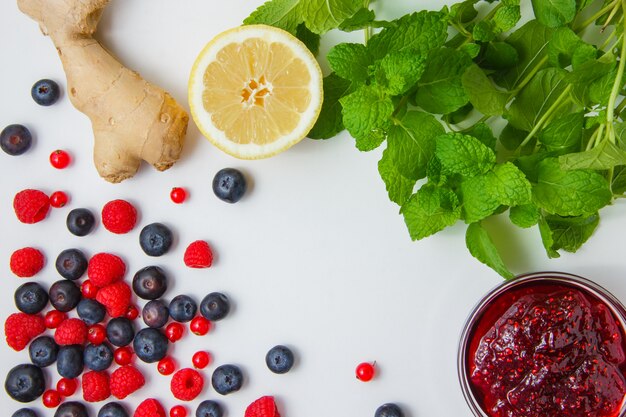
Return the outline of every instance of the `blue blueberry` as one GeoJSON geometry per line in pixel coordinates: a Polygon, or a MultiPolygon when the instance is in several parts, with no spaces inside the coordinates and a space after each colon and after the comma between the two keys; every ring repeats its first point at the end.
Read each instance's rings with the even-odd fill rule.
{"type": "Polygon", "coordinates": [[[91,325],[102,322],[105,318],[106,312],[106,308],[102,304],[97,301],[93,299],[83,298],[78,304],[76,308],[78,316],[88,325],[91,325]]]}
{"type": "Polygon", "coordinates": [[[213,180],[212,187],[215,195],[221,200],[230,203],[235,203],[241,199],[245,193],[247,188],[247,184],[245,178],[241,172],[232,168],[226,168],[217,172],[213,180]]]}
{"type": "Polygon", "coordinates": [[[152,300],[144,305],[142,312],[142,316],[144,323],[148,326],[152,328],[160,328],[164,326],[167,322],[169,318],[169,310],[167,305],[161,300],[152,300]]]}
{"type": "Polygon", "coordinates": [[[211,400],[205,400],[199,404],[197,408],[195,413],[196,417],[223,417],[223,410],[221,406],[218,402],[211,400]]]}
{"type": "Polygon", "coordinates": [[[97,417],[129,417],[128,413],[120,403],[115,402],[111,402],[104,405],[99,411],[97,417]]]}
{"type": "Polygon", "coordinates": [[[132,342],[135,333],[132,321],[124,317],[119,317],[110,320],[107,324],[106,331],[107,337],[110,343],[119,347],[125,346],[132,342]]]}
{"type": "Polygon", "coordinates": [[[26,408],[22,408],[13,413],[11,417],[38,417],[37,413],[32,409],[26,408]]]}
{"type": "Polygon", "coordinates": [[[49,291],[49,296],[50,302],[54,308],[62,312],[67,312],[75,308],[81,300],[82,295],[80,289],[74,282],[65,279],[53,283],[49,291]]]}
{"type": "Polygon", "coordinates": [[[48,294],[41,285],[34,282],[27,282],[16,289],[14,296],[15,306],[21,311],[27,314],[36,314],[42,311],[47,304],[49,299],[48,294]]]}
{"type": "Polygon", "coordinates": [[[167,288],[167,278],[163,269],[157,266],[148,266],[138,271],[133,277],[132,286],[133,290],[138,297],[148,300],[154,300],[161,297],[165,292],[167,288]]]}
{"type": "Polygon", "coordinates": [[[44,374],[40,367],[30,364],[21,364],[12,368],[7,375],[5,382],[5,389],[9,396],[15,400],[24,403],[33,401],[41,396],[45,389],[45,379],[44,374]]]}
{"type": "Polygon", "coordinates": [[[173,236],[171,230],[163,224],[159,223],[151,223],[143,228],[140,233],[139,241],[142,249],[148,256],[160,256],[168,252],[173,242],[173,236]]]}
{"type": "Polygon", "coordinates": [[[230,309],[230,304],[227,296],[222,293],[217,292],[213,292],[204,297],[200,305],[200,311],[203,316],[209,320],[214,321],[218,321],[222,319],[229,313],[230,309]]]}
{"type": "Polygon", "coordinates": [[[32,141],[32,136],[29,130],[25,126],[18,124],[12,124],[5,127],[0,134],[0,148],[9,155],[14,156],[22,155],[24,153],[31,147],[32,141]]]}
{"type": "Polygon", "coordinates": [[[60,90],[58,85],[55,81],[48,79],[43,79],[38,81],[32,86],[31,91],[31,95],[34,101],[38,104],[42,106],[49,106],[55,103],[59,98],[60,94],[60,90]]]}
{"type": "Polygon", "coordinates": [[[283,374],[289,371],[292,367],[294,363],[294,356],[292,351],[288,347],[281,345],[277,345],[270,349],[266,355],[265,361],[268,368],[274,373],[279,374],[283,374]]]}
{"type": "Polygon", "coordinates": [[[49,336],[40,336],[32,341],[29,346],[29,354],[31,362],[35,365],[41,367],[46,367],[51,365],[56,361],[59,349],[59,347],[53,338],[49,336]]]}
{"type": "Polygon", "coordinates": [[[172,319],[178,322],[188,322],[192,320],[195,316],[197,311],[197,303],[190,297],[186,295],[178,295],[172,299],[169,305],[169,314],[172,319]]]}
{"type": "Polygon", "coordinates": [[[89,417],[89,415],[85,406],[85,405],[79,402],[69,401],[70,402],[65,402],[60,405],[55,412],[54,417],[89,417]]]}
{"type": "Polygon", "coordinates": [[[378,408],[375,413],[375,417],[404,417],[404,413],[402,411],[399,406],[393,403],[386,403],[379,407],[378,408]]]}
{"type": "Polygon", "coordinates": [[[66,346],[60,346],[57,358],[57,370],[58,374],[65,378],[72,379],[78,377],[82,372],[84,367],[83,350],[82,346],[78,345],[68,345],[66,346]]]}
{"type": "Polygon", "coordinates": [[[222,395],[226,395],[239,390],[243,383],[243,375],[240,369],[234,365],[229,364],[225,365],[222,365],[216,368],[213,373],[211,379],[212,385],[216,392],[222,395]]]}
{"type": "Polygon", "coordinates": [[[156,329],[150,328],[144,328],[137,333],[133,342],[133,348],[138,358],[147,363],[151,363],[158,362],[166,356],[169,342],[165,335],[156,329]]]}
{"type": "Polygon", "coordinates": [[[85,348],[84,353],[84,363],[87,368],[96,371],[102,371],[108,369],[111,365],[113,361],[113,352],[107,343],[103,343],[99,345],[88,344],[85,348]]]}
{"type": "Polygon", "coordinates": [[[95,218],[93,214],[90,210],[83,208],[79,208],[69,211],[66,221],[66,225],[69,231],[73,234],[80,237],[88,235],[94,227],[95,223],[95,218]]]}
{"type": "Polygon", "coordinates": [[[88,266],[88,262],[86,257],[83,252],[77,249],[66,249],[59,254],[56,260],[55,265],[58,272],[64,278],[71,280],[76,280],[82,277],[88,266]]]}

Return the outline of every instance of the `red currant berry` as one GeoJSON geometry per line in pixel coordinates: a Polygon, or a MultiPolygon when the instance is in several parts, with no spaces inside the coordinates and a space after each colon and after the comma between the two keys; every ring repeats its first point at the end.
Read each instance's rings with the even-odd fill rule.
{"type": "Polygon", "coordinates": [[[45,391],[43,395],[43,403],[45,407],[50,408],[56,408],[61,402],[61,397],[58,391],[50,389],[50,390],[45,391]]]}
{"type": "Polygon", "coordinates": [[[170,197],[173,202],[177,204],[181,204],[182,203],[186,200],[187,194],[185,189],[180,187],[173,187],[170,193],[170,197]]]}
{"type": "Polygon", "coordinates": [[[176,369],[176,363],[172,358],[168,356],[159,361],[158,364],[157,368],[159,373],[163,375],[171,375],[176,369]]]}
{"type": "Polygon", "coordinates": [[[95,345],[99,345],[103,343],[106,338],[106,331],[105,327],[99,324],[95,324],[90,326],[89,325],[87,336],[89,342],[95,345]]]}
{"type": "Polygon", "coordinates": [[[211,327],[211,322],[203,316],[194,317],[190,323],[190,329],[194,334],[199,335],[206,335],[209,331],[211,327]]]}
{"type": "Polygon", "coordinates": [[[375,374],[375,363],[369,363],[365,362],[359,364],[356,369],[356,376],[360,381],[367,382],[372,380],[375,374]]]}
{"type": "Polygon", "coordinates": [[[192,358],[192,362],[195,368],[199,369],[203,369],[204,368],[209,364],[210,360],[210,356],[208,352],[204,351],[199,351],[194,354],[192,358]]]}
{"type": "Polygon", "coordinates": [[[129,365],[132,361],[134,353],[130,347],[126,346],[115,349],[114,354],[114,359],[117,364],[121,366],[129,365]]]}
{"type": "Polygon", "coordinates": [[[170,417],[186,417],[187,415],[187,411],[185,407],[181,405],[176,405],[170,409],[170,417]]]}
{"type": "Polygon", "coordinates": [[[52,310],[47,312],[45,316],[44,321],[45,326],[49,329],[55,329],[65,320],[66,316],[64,313],[57,310],[52,310]]]}
{"type": "Polygon", "coordinates": [[[170,342],[174,343],[182,338],[184,331],[184,327],[181,323],[175,322],[168,324],[165,331],[166,336],[170,342]]]}
{"type": "Polygon", "coordinates": [[[72,396],[76,392],[77,388],[77,383],[75,379],[61,378],[57,383],[56,388],[59,394],[65,397],[72,396]]]}
{"type": "Polygon", "coordinates": [[[138,318],[139,314],[138,308],[133,305],[130,305],[124,317],[130,320],[134,320],[138,318]]]}
{"type": "Polygon", "coordinates": [[[83,297],[90,299],[95,299],[98,291],[98,288],[88,279],[83,282],[81,286],[81,290],[83,297]]]}
{"type": "Polygon", "coordinates": [[[67,167],[70,163],[71,159],[69,153],[63,150],[54,150],[50,155],[50,162],[53,167],[59,169],[63,169],[67,167]]]}
{"type": "Polygon", "coordinates": [[[66,193],[65,193],[61,191],[55,191],[57,192],[53,192],[50,196],[50,205],[55,208],[59,208],[63,207],[68,203],[69,199],[66,193]]]}

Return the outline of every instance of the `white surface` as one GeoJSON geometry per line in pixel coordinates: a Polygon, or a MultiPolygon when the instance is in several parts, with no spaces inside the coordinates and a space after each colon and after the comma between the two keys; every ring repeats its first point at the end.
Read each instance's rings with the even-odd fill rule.
{"type": "MultiPolygon", "coordinates": [[[[48,286],[58,279],[53,260],[63,248],[78,247],[90,255],[104,250],[122,255],[127,262],[129,281],[135,270],[153,263],[165,267],[172,278],[167,300],[180,293],[192,293],[198,298],[215,289],[226,292],[235,304],[232,314],[205,337],[189,335],[171,349],[181,366],[190,366],[192,352],[208,348],[216,360],[204,373],[207,385],[200,398],[187,406],[191,416],[200,399],[218,399],[226,408],[228,417],[242,416],[246,405],[261,395],[276,395],[282,417],[372,416],[377,406],[390,400],[402,404],[407,416],[469,416],[456,378],[456,348],[461,327],[473,304],[502,278],[470,257],[464,246],[464,228],[461,224],[424,241],[411,243],[397,207],[389,201],[375,167],[381,151],[359,154],[347,133],[328,141],[305,140],[286,153],[263,161],[238,161],[218,151],[191,124],[181,162],[162,174],[145,165],[136,177],[116,186],[103,182],[97,175],[91,160],[92,136],[88,119],[73,109],[65,95],[57,105],[47,108],[37,106],[29,96],[31,84],[46,76],[64,83],[64,76],[51,41],[40,34],[35,23],[19,13],[14,1],[0,2],[0,51],[2,58],[0,85],[0,126],[23,122],[37,136],[34,147],[21,158],[0,154],[0,264],[1,278],[0,321],[14,311],[12,293],[23,281],[12,275],[7,264],[12,250],[29,245],[44,250],[48,263],[35,280],[48,286]],[[133,201],[140,211],[140,224],[129,235],[116,236],[108,232],[99,224],[93,234],[79,239],[66,231],[65,218],[70,209],[84,206],[98,213],[104,203],[117,197],[133,201]],[[50,193],[61,188],[72,195],[69,207],[53,210],[45,221],[36,225],[19,224],[11,208],[15,192],[31,187],[50,193]],[[231,206],[216,199],[210,190],[214,172],[229,165],[244,170],[252,184],[249,194],[239,203],[231,206]],[[172,251],[161,258],[148,258],[137,245],[140,227],[153,221],[163,221],[174,229],[177,239],[172,251]],[[222,398],[210,388],[209,377],[216,364],[237,363],[245,371],[246,381],[241,391],[222,398]],[[206,238],[214,247],[218,258],[211,270],[191,270],[183,266],[182,255],[187,242],[206,238]],[[264,354],[278,342],[292,346],[298,358],[293,371],[280,377],[265,368],[264,354]],[[64,171],[53,170],[46,158],[56,148],[68,149],[76,161],[64,171]],[[359,362],[376,360],[379,372],[374,382],[362,383],[354,378],[354,368],[359,362]],[[169,191],[172,186],[184,186],[192,193],[189,201],[179,207],[169,201],[169,191]]],[[[262,1],[166,0],[113,0],[104,16],[100,33],[105,43],[130,67],[172,92],[181,103],[186,103],[187,74],[199,50],[216,34],[237,24],[262,1]]],[[[503,232],[497,240],[510,248],[504,256],[517,273],[549,269],[584,275],[605,286],[620,298],[626,300],[625,263],[622,235],[626,222],[619,204],[604,211],[601,226],[591,241],[577,254],[550,261],[545,256],[536,230],[503,232]]],[[[145,388],[123,401],[129,408],[148,396],[156,396],[168,408],[178,403],[169,393],[169,378],[158,375],[155,366],[136,362],[148,379],[145,388]]],[[[387,0],[375,4],[388,10],[387,17],[395,17],[410,9],[440,8],[444,1],[387,0]]],[[[11,366],[28,361],[27,351],[14,352],[0,342],[0,373],[2,379],[11,366]]],[[[4,415],[21,407],[2,392],[0,406],[4,415]]],[[[59,379],[54,369],[47,370],[50,385],[59,379]]],[[[91,405],[93,417],[102,404],[91,405]]],[[[45,409],[40,416],[53,416],[53,412],[45,409]]],[[[43,411],[40,401],[33,405],[43,411]]]]}

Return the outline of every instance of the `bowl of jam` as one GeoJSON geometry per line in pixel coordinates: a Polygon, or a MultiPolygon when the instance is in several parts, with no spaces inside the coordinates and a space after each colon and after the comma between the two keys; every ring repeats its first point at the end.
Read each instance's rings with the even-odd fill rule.
{"type": "Polygon", "coordinates": [[[582,277],[558,272],[543,272],[525,275],[499,285],[483,298],[474,309],[467,321],[461,336],[458,359],[459,379],[467,402],[475,417],[626,417],[626,310],[619,300],[602,287],[582,277]]]}

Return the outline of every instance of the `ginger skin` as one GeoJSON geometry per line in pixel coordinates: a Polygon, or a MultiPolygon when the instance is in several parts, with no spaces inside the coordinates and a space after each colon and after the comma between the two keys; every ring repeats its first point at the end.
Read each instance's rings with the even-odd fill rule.
{"type": "Polygon", "coordinates": [[[166,170],[177,161],[181,153],[189,119],[185,110],[163,89],[142,79],[139,74],[125,67],[92,37],[103,11],[109,0],[17,0],[19,9],[39,23],[42,32],[51,38],[61,59],[67,79],[68,94],[73,106],[89,117],[92,123],[94,135],[94,162],[101,177],[110,182],[117,183],[134,176],[143,159],[159,170],[166,170]]]}

